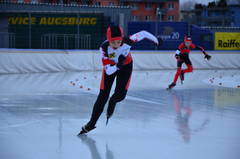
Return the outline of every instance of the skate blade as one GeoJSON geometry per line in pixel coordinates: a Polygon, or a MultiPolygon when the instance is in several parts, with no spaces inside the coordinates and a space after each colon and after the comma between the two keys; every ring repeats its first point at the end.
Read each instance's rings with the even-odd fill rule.
{"type": "Polygon", "coordinates": [[[106,122],[106,126],[107,126],[109,118],[107,118],[106,122]]]}
{"type": "Polygon", "coordinates": [[[111,116],[107,116],[106,125],[106,127],[108,123],[110,118],[111,118],[111,116]]]}
{"type": "Polygon", "coordinates": [[[88,132],[84,132],[82,131],[78,133],[77,136],[87,135],[85,134],[88,132]]]}

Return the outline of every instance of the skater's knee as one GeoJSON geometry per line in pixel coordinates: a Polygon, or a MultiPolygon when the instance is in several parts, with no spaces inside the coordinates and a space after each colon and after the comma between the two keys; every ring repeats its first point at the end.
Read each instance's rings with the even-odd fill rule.
{"type": "Polygon", "coordinates": [[[115,92],[111,98],[110,97],[110,102],[115,102],[116,103],[121,101],[125,99],[127,92],[128,91],[121,91],[119,92],[115,92]]]}
{"type": "Polygon", "coordinates": [[[192,72],[193,70],[193,69],[192,65],[187,65],[187,69],[183,72],[192,72]]]}
{"type": "Polygon", "coordinates": [[[96,103],[99,104],[104,105],[107,101],[109,97],[109,92],[101,90],[100,89],[100,94],[99,92],[98,97],[96,103]]]}
{"type": "Polygon", "coordinates": [[[124,100],[126,96],[126,92],[124,92],[120,94],[119,101],[117,102],[124,100]]]}
{"type": "Polygon", "coordinates": [[[193,71],[193,67],[191,66],[189,66],[188,70],[189,68],[189,72],[192,72],[193,71]]]}
{"type": "Polygon", "coordinates": [[[109,91],[104,90],[100,90],[99,95],[98,96],[102,98],[108,98],[110,93],[109,91]]]}
{"type": "Polygon", "coordinates": [[[181,67],[177,68],[176,74],[180,74],[181,72],[181,68],[179,68],[181,67]]]}

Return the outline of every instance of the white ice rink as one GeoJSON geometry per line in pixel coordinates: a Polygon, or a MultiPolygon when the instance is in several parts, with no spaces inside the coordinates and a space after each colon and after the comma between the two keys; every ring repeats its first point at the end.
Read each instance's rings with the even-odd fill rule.
{"type": "Polygon", "coordinates": [[[108,126],[105,125],[106,119],[104,112],[97,124],[97,128],[86,136],[78,137],[77,135],[83,125],[89,120],[93,105],[97,97],[102,72],[51,73],[20,74],[0,75],[0,159],[239,159],[240,153],[240,87],[240,70],[220,70],[196,71],[186,75],[183,86],[179,83],[171,92],[165,89],[172,81],[175,71],[171,71],[134,71],[127,98],[117,105],[114,116],[110,120],[108,126]]]}

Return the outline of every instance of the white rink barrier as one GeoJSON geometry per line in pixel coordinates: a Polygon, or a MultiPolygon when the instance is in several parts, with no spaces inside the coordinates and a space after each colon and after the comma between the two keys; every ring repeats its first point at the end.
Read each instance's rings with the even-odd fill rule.
{"type": "MultiPolygon", "coordinates": [[[[0,74],[15,73],[29,73],[52,72],[62,72],[85,71],[94,71],[102,69],[101,58],[100,54],[98,50],[57,50],[25,49],[0,49],[0,74]]],[[[175,50],[169,51],[160,50],[158,51],[132,51],[132,53],[134,64],[134,70],[153,70],[176,69],[175,50]]],[[[209,61],[205,60],[203,54],[199,51],[192,51],[190,54],[190,58],[193,64],[194,69],[240,69],[240,51],[207,51],[213,58],[209,61]]]]}

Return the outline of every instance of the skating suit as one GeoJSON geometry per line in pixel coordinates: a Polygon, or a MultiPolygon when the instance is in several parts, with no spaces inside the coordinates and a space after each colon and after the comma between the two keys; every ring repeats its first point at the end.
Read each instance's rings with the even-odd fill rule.
{"type": "Polygon", "coordinates": [[[114,92],[114,93],[110,98],[108,105],[109,106],[114,105],[118,102],[122,101],[126,96],[128,88],[130,83],[133,66],[133,62],[130,50],[133,44],[146,38],[156,43],[158,43],[158,42],[157,38],[148,32],[146,31],[141,31],[129,37],[124,37],[122,41],[122,43],[120,47],[116,49],[114,49],[110,46],[108,41],[104,41],[100,48],[100,52],[101,54],[103,67],[102,76],[100,84],[100,91],[96,101],[94,105],[91,118],[88,124],[95,125],[98,119],[103,111],[105,104],[107,103],[112,86],[115,79],[116,77],[116,86],[114,92]],[[122,67],[120,68],[117,67],[119,56],[122,56],[122,54],[125,58],[124,63],[122,67]]]}

